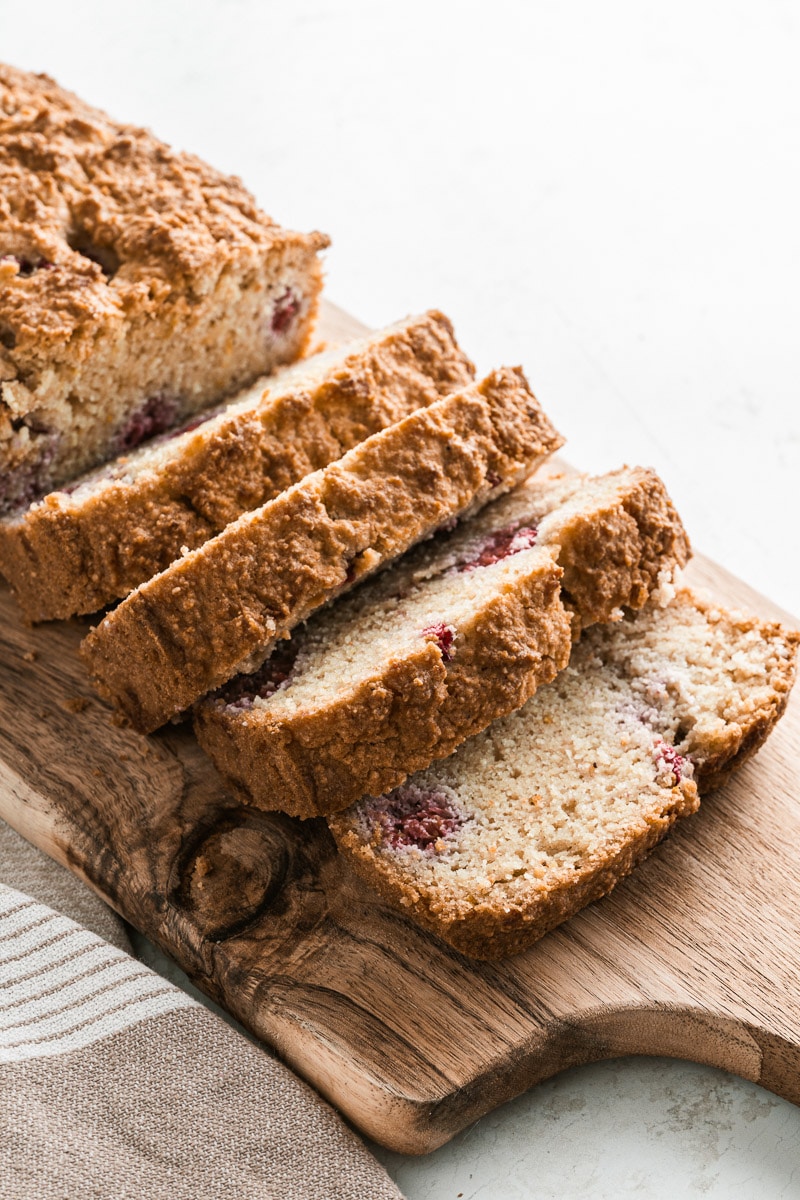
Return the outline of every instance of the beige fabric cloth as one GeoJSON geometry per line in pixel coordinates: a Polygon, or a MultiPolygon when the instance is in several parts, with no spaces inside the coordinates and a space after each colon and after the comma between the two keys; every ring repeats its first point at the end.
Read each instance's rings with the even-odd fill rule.
{"type": "Polygon", "coordinates": [[[0,880],[14,879],[15,888],[0,883],[0,1200],[123,1200],[212,1200],[235,1197],[239,1200],[403,1200],[384,1171],[328,1105],[288,1070],[195,1001],[125,952],[123,924],[73,877],[45,859],[0,823],[0,880]],[[20,883],[60,908],[59,912],[26,894],[20,883]]]}
{"type": "Polygon", "coordinates": [[[6,823],[0,820],[0,883],[25,893],[58,912],[71,918],[114,945],[129,952],[131,947],[124,923],[115,913],[86,886],[82,885],[66,868],[61,866],[30,844],[6,823]]]}

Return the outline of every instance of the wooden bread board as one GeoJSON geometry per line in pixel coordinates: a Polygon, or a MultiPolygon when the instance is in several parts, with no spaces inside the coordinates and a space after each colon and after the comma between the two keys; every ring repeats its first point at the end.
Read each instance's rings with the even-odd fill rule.
{"type": "MultiPolygon", "coordinates": [[[[7,590],[0,591],[0,815],[25,837],[78,874],[140,931],[164,948],[203,989],[274,1049],[365,1133],[392,1149],[411,1153],[432,1150],[494,1106],[567,1066],[630,1053],[669,1055],[721,1066],[800,1103],[800,885],[797,868],[800,840],[800,702],[796,698],[765,748],[614,892],[517,958],[490,966],[463,958],[386,906],[342,867],[323,821],[298,822],[244,807],[228,796],[185,725],[146,738],[120,726],[92,691],[75,651],[90,622],[80,620],[27,629],[7,590]]],[[[774,606],[708,560],[697,559],[687,574],[726,603],[794,623],[774,606]]],[[[364,331],[357,323],[328,307],[324,334],[334,340],[364,331]]]]}

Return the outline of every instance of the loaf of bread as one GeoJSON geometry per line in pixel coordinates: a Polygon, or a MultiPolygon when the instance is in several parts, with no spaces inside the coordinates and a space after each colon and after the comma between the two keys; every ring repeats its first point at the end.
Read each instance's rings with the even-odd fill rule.
{"type": "Polygon", "coordinates": [[[484,381],[441,399],[367,439],[336,462],[310,475],[259,509],[245,515],[132,593],[85,639],[81,651],[100,692],[115,703],[138,730],[151,731],[239,672],[257,670],[275,645],[312,612],[455,517],[474,511],[519,482],[562,444],[517,367],[492,372],[484,381]]]}
{"type": "Polygon", "coordinates": [[[230,788],[249,803],[303,817],[338,812],[365,794],[382,794],[526,701],[568,663],[573,630],[620,616],[622,606],[638,608],[688,560],[687,536],[660,480],[651,470],[627,469],[602,477],[532,478],[451,532],[439,534],[335,606],[317,615],[279,647],[256,674],[240,676],[197,706],[194,730],[230,788]]]}
{"type": "Polygon", "coordinates": [[[677,819],[696,811],[699,794],[719,784],[761,745],[784,710],[793,680],[799,634],[724,610],[683,590],[668,607],[651,605],[613,625],[596,625],[584,633],[566,670],[522,707],[461,746],[456,752],[380,798],[368,797],[328,820],[343,856],[388,900],[466,955],[489,959],[519,952],[585,905],[608,893],[657,843],[677,819]]]}
{"type": "Polygon", "coordinates": [[[239,180],[218,173],[195,157],[174,152],[143,129],[117,124],[47,78],[0,65],[0,514],[33,500],[98,463],[131,448],[302,354],[308,343],[322,282],[318,253],[329,241],[324,235],[287,233],[261,212],[239,180]]]}
{"type": "Polygon", "coordinates": [[[196,548],[242,514],[264,504],[303,477],[339,457],[368,436],[471,381],[475,370],[457,345],[450,322],[439,312],[428,312],[342,348],[314,356],[275,374],[238,396],[220,412],[194,422],[188,430],[165,436],[95,471],[73,486],[53,493],[24,510],[0,520],[0,564],[29,620],[37,621],[93,612],[121,597],[168,566],[185,547],[196,548]]]}

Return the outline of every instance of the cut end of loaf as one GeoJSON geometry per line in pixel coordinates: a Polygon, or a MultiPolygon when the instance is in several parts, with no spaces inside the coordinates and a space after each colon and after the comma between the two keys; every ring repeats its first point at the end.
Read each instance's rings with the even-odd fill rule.
{"type": "MultiPolygon", "coordinates": [[[[254,379],[300,357],[309,342],[316,314],[322,274],[313,259],[283,262],[272,252],[265,263],[228,268],[215,287],[181,313],[174,307],[137,316],[126,311],[115,316],[114,327],[96,334],[87,361],[69,362],[67,351],[34,369],[8,367],[0,398],[0,461],[4,470],[0,490],[0,516],[18,511],[60,485],[66,485],[97,463],[130,453],[193,418],[254,379]]],[[[26,287],[25,279],[0,287],[0,322],[9,305],[27,299],[6,294],[26,287]]]]}
{"type": "Polygon", "coordinates": [[[0,513],[10,512],[104,460],[127,451],[305,351],[314,321],[322,279],[318,254],[328,243],[327,236],[287,232],[259,210],[239,180],[223,175],[191,156],[173,151],[145,130],[119,124],[46,78],[0,65],[4,218],[0,250],[0,513]]]}

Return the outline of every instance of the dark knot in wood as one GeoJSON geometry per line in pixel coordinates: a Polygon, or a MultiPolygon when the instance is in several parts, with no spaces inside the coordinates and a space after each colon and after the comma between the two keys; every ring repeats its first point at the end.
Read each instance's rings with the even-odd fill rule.
{"type": "Polygon", "coordinates": [[[207,824],[194,832],[184,845],[174,871],[170,898],[172,903],[189,914],[207,939],[219,942],[242,933],[264,914],[280,897],[291,875],[295,849],[292,822],[258,810],[241,807],[230,810],[211,826],[207,824]]]}

